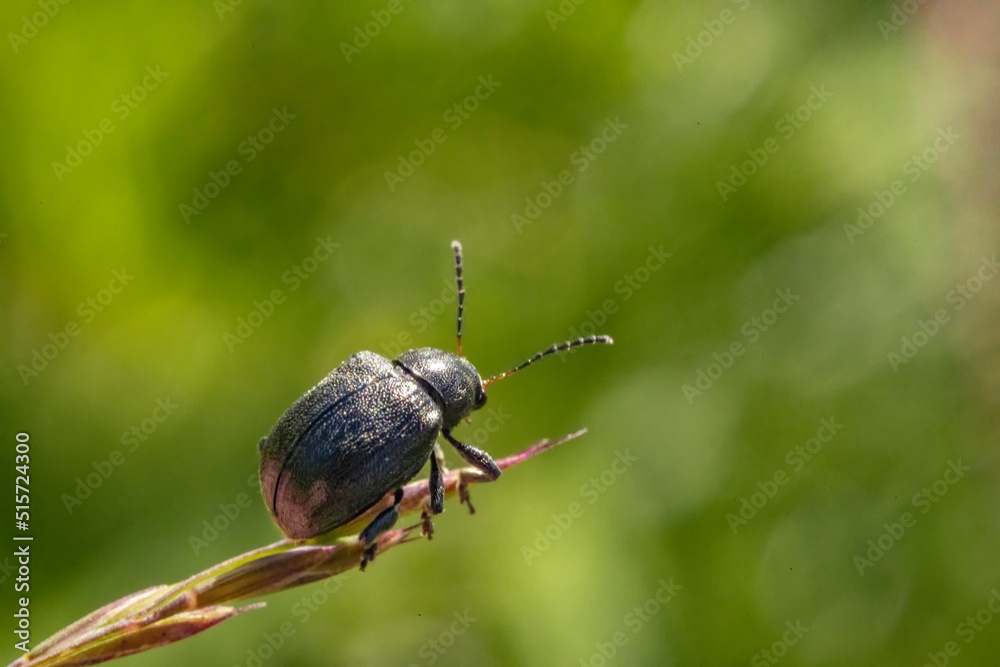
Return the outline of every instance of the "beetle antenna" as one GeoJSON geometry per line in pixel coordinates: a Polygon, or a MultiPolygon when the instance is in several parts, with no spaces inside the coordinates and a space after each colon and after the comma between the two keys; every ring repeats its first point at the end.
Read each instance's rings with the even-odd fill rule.
{"type": "Polygon", "coordinates": [[[491,377],[482,383],[484,387],[488,386],[492,383],[503,379],[515,373],[541,359],[546,356],[576,347],[593,344],[613,344],[613,339],[609,336],[603,335],[583,337],[557,344],[553,344],[551,347],[539,352],[519,365],[509,370],[491,377]]]}
{"type": "Polygon", "coordinates": [[[457,352],[460,357],[463,356],[462,349],[462,337],[464,306],[465,292],[464,288],[463,275],[462,247],[459,241],[456,240],[451,243],[455,258],[455,266],[457,293],[457,352]]]}

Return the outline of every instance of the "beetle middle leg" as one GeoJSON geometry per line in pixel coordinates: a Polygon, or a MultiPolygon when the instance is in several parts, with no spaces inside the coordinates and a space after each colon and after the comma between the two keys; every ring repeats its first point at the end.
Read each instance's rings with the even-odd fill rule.
{"type": "Polygon", "coordinates": [[[435,452],[430,458],[430,477],[429,481],[430,499],[430,508],[432,514],[438,514],[444,511],[444,501],[445,491],[441,464],[435,452]]]}
{"type": "Polygon", "coordinates": [[[423,509],[421,514],[422,524],[422,534],[430,540],[433,536],[433,524],[430,517],[444,511],[444,505],[445,489],[442,471],[443,467],[443,453],[435,442],[435,448],[430,457],[430,473],[429,484],[430,506],[423,509]]]}
{"type": "Polygon", "coordinates": [[[361,571],[364,571],[368,563],[374,559],[378,544],[377,540],[380,535],[390,529],[397,521],[399,508],[404,496],[403,488],[399,488],[395,491],[393,505],[379,513],[365,529],[360,533],[359,540],[365,547],[360,566],[361,571]]]}

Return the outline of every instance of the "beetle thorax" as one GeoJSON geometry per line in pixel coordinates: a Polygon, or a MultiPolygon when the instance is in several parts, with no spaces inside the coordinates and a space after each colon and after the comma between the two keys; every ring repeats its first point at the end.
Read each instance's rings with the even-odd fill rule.
{"type": "Polygon", "coordinates": [[[433,398],[442,404],[442,427],[447,430],[451,429],[474,410],[481,408],[486,403],[486,396],[481,377],[473,366],[464,358],[452,353],[433,348],[418,348],[403,353],[396,361],[419,381],[423,382],[431,391],[433,398]]]}

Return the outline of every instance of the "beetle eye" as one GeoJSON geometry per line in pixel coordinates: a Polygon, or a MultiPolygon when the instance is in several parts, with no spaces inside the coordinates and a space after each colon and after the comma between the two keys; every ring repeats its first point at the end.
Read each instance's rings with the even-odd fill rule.
{"type": "Polygon", "coordinates": [[[481,408],[486,404],[487,400],[487,396],[485,392],[481,390],[477,390],[477,394],[475,400],[475,409],[481,408]]]}

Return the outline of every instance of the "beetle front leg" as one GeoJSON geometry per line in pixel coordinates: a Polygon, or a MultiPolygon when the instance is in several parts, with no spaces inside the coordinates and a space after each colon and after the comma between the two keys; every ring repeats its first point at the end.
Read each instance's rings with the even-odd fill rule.
{"type": "MultiPolygon", "coordinates": [[[[478,481],[495,481],[501,473],[500,469],[488,454],[470,445],[461,442],[452,437],[449,431],[441,431],[444,436],[456,449],[462,458],[476,468],[474,475],[478,481]]],[[[459,490],[460,502],[467,505],[471,514],[475,514],[475,509],[471,501],[468,491],[468,483],[465,478],[465,473],[460,473],[459,490]]]]}
{"type": "Polygon", "coordinates": [[[397,521],[399,508],[404,496],[403,488],[399,488],[395,491],[393,505],[379,513],[365,529],[360,533],[359,540],[365,547],[359,570],[364,571],[368,563],[374,559],[378,544],[377,539],[381,534],[389,530],[397,521]]]}
{"type": "Polygon", "coordinates": [[[449,431],[441,431],[444,437],[458,452],[464,460],[479,470],[487,477],[489,481],[494,481],[502,474],[500,469],[488,454],[471,445],[466,444],[459,441],[452,436],[449,431]]]}

